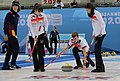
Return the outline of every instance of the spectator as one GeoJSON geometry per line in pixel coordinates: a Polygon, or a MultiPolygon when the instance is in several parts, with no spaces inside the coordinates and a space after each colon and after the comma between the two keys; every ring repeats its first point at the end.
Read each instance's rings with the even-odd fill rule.
{"type": "Polygon", "coordinates": [[[120,0],[118,0],[113,4],[116,6],[120,6],[120,0]]]}
{"type": "Polygon", "coordinates": [[[57,0],[55,3],[54,8],[63,8],[64,6],[63,2],[61,0],[57,0]]]}
{"type": "Polygon", "coordinates": [[[78,4],[76,0],[73,0],[73,2],[71,2],[70,7],[73,8],[77,8],[78,6],[78,4]]]}

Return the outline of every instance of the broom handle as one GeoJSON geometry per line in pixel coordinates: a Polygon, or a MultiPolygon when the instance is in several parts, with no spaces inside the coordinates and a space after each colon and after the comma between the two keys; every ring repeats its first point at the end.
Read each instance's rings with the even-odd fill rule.
{"type": "Polygon", "coordinates": [[[56,57],[47,64],[44,66],[46,67],[50,64],[54,62],[54,60],[55,60],[61,56],[59,55],[61,55],[69,48],[67,47],[64,49],[59,53],[58,53],[56,57]]]}

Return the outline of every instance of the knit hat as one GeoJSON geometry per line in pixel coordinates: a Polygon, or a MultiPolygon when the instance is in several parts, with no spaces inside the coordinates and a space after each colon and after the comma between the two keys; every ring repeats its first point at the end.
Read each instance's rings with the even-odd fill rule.
{"type": "Polygon", "coordinates": [[[20,6],[19,1],[13,1],[12,4],[12,6],[20,6]]]}
{"type": "Polygon", "coordinates": [[[13,11],[13,6],[18,6],[18,11],[17,12],[21,11],[20,10],[20,5],[19,1],[16,1],[16,0],[12,2],[12,6],[10,10],[11,11],[13,11]]]}

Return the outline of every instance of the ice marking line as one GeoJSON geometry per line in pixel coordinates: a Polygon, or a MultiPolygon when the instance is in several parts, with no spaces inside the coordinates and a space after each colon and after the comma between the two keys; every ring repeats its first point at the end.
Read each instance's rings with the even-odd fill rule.
{"type": "Polygon", "coordinates": [[[75,80],[73,79],[78,80],[88,80],[86,79],[90,80],[94,80],[92,79],[97,80],[106,80],[112,78],[112,77],[98,76],[93,77],[95,76],[30,76],[30,78],[37,79],[64,79],[75,80]]]}

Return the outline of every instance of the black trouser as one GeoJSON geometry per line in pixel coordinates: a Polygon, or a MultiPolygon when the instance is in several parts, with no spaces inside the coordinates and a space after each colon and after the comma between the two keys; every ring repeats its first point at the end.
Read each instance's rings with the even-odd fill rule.
{"type": "Polygon", "coordinates": [[[80,50],[76,47],[74,47],[72,51],[74,56],[75,57],[77,66],[82,67],[82,65],[79,54],[77,53],[82,51],[80,50]]]}
{"type": "MultiPolygon", "coordinates": [[[[36,43],[34,50],[32,54],[33,59],[34,69],[42,69],[40,70],[44,69],[44,58],[45,54],[44,49],[44,34],[42,34],[38,36],[38,41],[36,43]]],[[[29,37],[31,46],[33,50],[34,41],[35,40],[31,37],[29,37]]]]}
{"type": "Polygon", "coordinates": [[[49,47],[49,43],[48,38],[47,36],[44,36],[44,42],[45,46],[49,52],[50,53],[52,53],[52,48],[49,47]]]}
{"type": "Polygon", "coordinates": [[[31,52],[34,44],[34,40],[32,36],[29,36],[29,38],[31,50],[31,52]]]}
{"type": "Polygon", "coordinates": [[[57,39],[52,39],[51,38],[50,43],[51,48],[53,48],[52,43],[54,42],[55,47],[54,45],[55,48],[54,49],[54,54],[56,54],[57,46],[57,39]]]}
{"type": "MultiPolygon", "coordinates": [[[[73,51],[74,57],[75,57],[77,66],[83,67],[82,66],[82,65],[79,54],[78,53],[78,52],[82,52],[83,55],[83,51],[78,49],[77,47],[74,47],[72,51],[73,51]]],[[[94,63],[89,56],[91,54],[88,54],[87,59],[88,63],[86,63],[86,66],[88,69],[89,65],[90,64],[92,64],[90,65],[94,67],[94,63]]]]}
{"type": "Polygon", "coordinates": [[[18,39],[12,36],[11,35],[8,39],[8,44],[6,57],[5,58],[4,67],[9,67],[9,62],[12,54],[11,65],[16,65],[16,61],[18,54],[19,50],[19,46],[18,39]]]}
{"type": "MultiPolygon", "coordinates": [[[[44,36],[44,44],[45,46],[49,52],[50,53],[52,53],[52,50],[49,46],[49,44],[47,36],[44,36]]],[[[33,40],[32,36],[29,36],[30,43],[31,49],[34,44],[34,38],[33,40]]]]}
{"type": "Polygon", "coordinates": [[[103,37],[97,37],[99,36],[95,37],[95,47],[94,51],[95,49],[95,53],[96,65],[96,69],[99,70],[105,70],[105,69],[102,58],[101,52],[101,48],[103,40],[106,35],[101,36],[103,37]]]}

